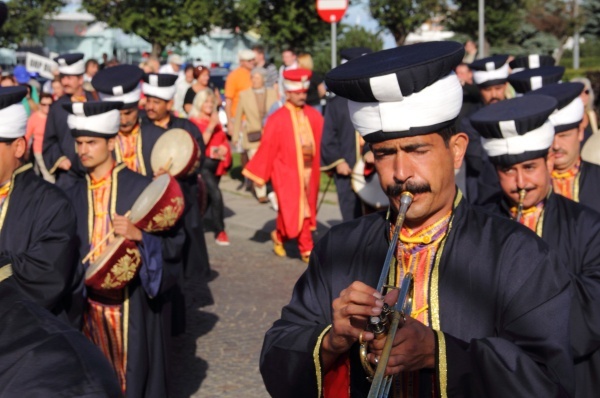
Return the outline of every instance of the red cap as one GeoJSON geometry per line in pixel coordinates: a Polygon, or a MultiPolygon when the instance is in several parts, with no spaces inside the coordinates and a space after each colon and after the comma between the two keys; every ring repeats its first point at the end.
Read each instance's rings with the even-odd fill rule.
{"type": "Polygon", "coordinates": [[[312,75],[311,71],[307,69],[297,68],[299,69],[285,70],[283,73],[284,82],[283,83],[285,91],[298,92],[307,91],[310,84],[310,79],[312,75]]]}

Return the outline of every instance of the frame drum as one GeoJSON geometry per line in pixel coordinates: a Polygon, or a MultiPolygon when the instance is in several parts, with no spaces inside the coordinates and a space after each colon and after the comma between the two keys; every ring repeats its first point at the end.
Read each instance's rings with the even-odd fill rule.
{"type": "Polygon", "coordinates": [[[178,128],[174,128],[163,133],[158,139],[153,147],[150,160],[152,169],[155,173],[162,168],[170,164],[168,172],[176,178],[186,176],[192,173],[199,163],[201,154],[200,153],[198,144],[190,133],[183,129],[178,128]]]}
{"type": "Polygon", "coordinates": [[[166,174],[162,174],[153,180],[144,190],[133,204],[129,218],[135,226],[147,232],[156,232],[170,229],[181,217],[184,211],[184,199],[182,191],[178,183],[173,176],[166,174]]]}
{"type": "Polygon", "coordinates": [[[380,209],[389,206],[389,200],[382,188],[376,171],[365,177],[364,173],[365,169],[365,164],[362,158],[358,158],[352,172],[351,183],[353,191],[358,195],[360,199],[368,205],[377,209],[380,209]]]}
{"type": "Polygon", "coordinates": [[[85,273],[85,285],[96,290],[116,290],[124,288],[136,275],[141,264],[141,255],[135,242],[128,240],[120,236],[118,236],[108,244],[96,261],[90,264],[85,273]]]}

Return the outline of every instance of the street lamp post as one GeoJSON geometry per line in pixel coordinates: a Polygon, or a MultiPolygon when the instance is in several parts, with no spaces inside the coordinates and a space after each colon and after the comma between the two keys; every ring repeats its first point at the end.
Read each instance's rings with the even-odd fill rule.
{"type": "Polygon", "coordinates": [[[484,17],[485,15],[484,11],[485,5],[485,0],[479,0],[479,5],[478,10],[479,14],[478,35],[478,60],[485,57],[484,53],[485,31],[485,21],[484,17]]]}

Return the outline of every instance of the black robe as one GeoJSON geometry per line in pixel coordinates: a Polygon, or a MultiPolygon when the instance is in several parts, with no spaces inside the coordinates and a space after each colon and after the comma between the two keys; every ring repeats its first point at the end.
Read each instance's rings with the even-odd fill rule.
{"type": "MultiPolygon", "coordinates": [[[[153,128],[146,124],[149,120],[140,118],[138,122],[140,127],[139,136],[136,151],[136,156],[140,164],[140,168],[137,172],[143,175],[152,178],[154,174],[151,164],[151,156],[154,146],[159,138],[163,134],[164,130],[159,128],[153,128]]],[[[122,155],[117,144],[114,155],[117,162],[123,162],[122,155]]]]}
{"type": "Polygon", "coordinates": [[[600,166],[582,160],[580,169],[579,182],[579,198],[578,202],[591,208],[600,213],[600,166]]]}
{"type": "Polygon", "coordinates": [[[35,175],[31,164],[26,164],[14,172],[11,189],[0,211],[0,265],[12,264],[15,281],[25,296],[79,329],[83,304],[83,269],[78,265],[76,255],[76,217],[73,207],[63,192],[59,189],[35,175]]]}
{"type": "MultiPolygon", "coordinates": [[[[126,375],[127,385],[126,398],[139,397],[167,397],[167,359],[171,330],[171,293],[181,277],[181,250],[184,239],[182,228],[179,223],[170,230],[160,234],[160,253],[151,259],[160,272],[143,273],[146,260],[142,252],[143,264],[139,274],[127,286],[129,301],[129,319],[123,319],[128,325],[128,346],[126,375]],[[141,275],[146,275],[150,280],[145,284],[141,275]]],[[[116,204],[109,203],[109,209],[114,208],[117,214],[123,215],[130,209],[135,201],[152,180],[128,169],[122,162],[113,168],[112,185],[116,184],[116,204]]],[[[89,177],[78,182],[67,192],[75,206],[78,221],[77,232],[79,240],[79,259],[83,258],[90,250],[88,219],[92,218],[93,207],[88,201],[89,177]]]]}
{"type": "MultiPolygon", "coordinates": [[[[56,101],[51,107],[47,118],[43,142],[43,158],[46,167],[51,174],[55,174],[56,178],[56,185],[65,190],[74,184],[80,178],[84,178],[86,171],[76,153],[75,141],[68,126],[67,121],[69,113],[61,105],[71,102],[71,96],[66,94],[56,101]],[[66,171],[58,168],[58,165],[65,157],[70,160],[72,166],[70,170],[66,171]]],[[[85,91],[86,101],[91,101],[95,99],[90,92],[85,91]]]]}
{"type": "Polygon", "coordinates": [[[113,370],[98,348],[79,332],[58,319],[50,313],[22,295],[18,283],[13,276],[0,282],[0,360],[0,398],[25,397],[53,397],[57,396],[89,398],[116,398],[121,396],[121,390],[113,370]]]}
{"type": "Polygon", "coordinates": [[[343,220],[348,221],[362,216],[362,207],[360,199],[353,190],[351,184],[351,176],[342,176],[335,173],[335,167],[344,161],[352,168],[356,165],[357,158],[360,154],[360,147],[356,130],[351,121],[346,98],[336,96],[329,100],[325,109],[323,131],[321,146],[321,169],[325,171],[334,171],[333,177],[335,181],[339,204],[343,220]]]}
{"type": "MultiPolygon", "coordinates": [[[[571,200],[552,192],[547,199],[544,207],[541,237],[556,253],[570,274],[573,293],[573,298],[570,318],[571,326],[571,343],[575,359],[576,392],[574,396],[580,398],[597,397],[600,389],[600,214],[571,200]]],[[[506,217],[511,213],[505,201],[499,201],[495,210],[506,217]]]]}
{"type": "MultiPolygon", "coordinates": [[[[197,277],[205,279],[209,278],[210,274],[210,267],[208,253],[203,228],[203,221],[198,200],[198,186],[197,175],[200,171],[201,164],[190,176],[180,178],[179,181],[185,198],[184,227],[186,235],[186,242],[183,250],[184,268],[184,272],[186,279],[197,277]]],[[[202,164],[206,148],[201,134],[198,128],[188,120],[176,117],[171,115],[167,128],[165,129],[156,125],[146,117],[142,118],[142,130],[152,130],[153,135],[161,134],[166,131],[175,128],[180,128],[189,132],[198,143],[200,150],[202,164]]]]}
{"type": "Polygon", "coordinates": [[[472,108],[472,113],[463,117],[457,131],[466,133],[469,137],[469,141],[464,159],[464,166],[466,181],[465,186],[460,188],[465,190],[465,195],[470,204],[479,204],[484,202],[497,195],[500,191],[497,174],[495,170],[495,166],[491,163],[482,145],[481,136],[472,125],[469,119],[470,115],[483,107],[481,103],[472,108]]]}
{"type": "MultiPolygon", "coordinates": [[[[462,199],[454,211],[445,241],[440,244],[430,279],[429,304],[429,323],[436,333],[436,369],[421,370],[424,375],[434,375],[439,389],[450,397],[550,397],[563,396],[572,390],[572,368],[570,363],[567,322],[561,322],[568,314],[570,299],[566,272],[549,252],[547,246],[530,231],[516,223],[479,211],[462,199]]],[[[321,379],[320,358],[313,358],[313,352],[318,353],[322,336],[332,322],[332,303],[342,290],[357,280],[376,287],[387,250],[390,225],[383,212],[379,212],[332,228],[316,245],[308,268],[296,284],[291,301],[282,311],[282,316],[266,334],[261,356],[260,368],[268,391],[274,397],[318,397],[321,379]]],[[[359,362],[356,343],[350,353],[351,397],[366,397],[370,386],[359,362]]],[[[421,397],[431,397],[430,384],[423,385],[421,397]]]]}

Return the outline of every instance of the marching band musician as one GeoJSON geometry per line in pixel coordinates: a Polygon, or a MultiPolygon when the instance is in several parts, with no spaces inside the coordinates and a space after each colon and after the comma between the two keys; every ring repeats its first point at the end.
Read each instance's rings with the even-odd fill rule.
{"type": "Polygon", "coordinates": [[[58,65],[61,81],[65,94],[57,100],[51,107],[47,118],[43,144],[43,156],[46,167],[50,173],[56,175],[56,185],[66,190],[76,182],[78,178],[82,178],[85,174],[85,169],[81,164],[75,152],[75,145],[67,124],[68,113],[63,109],[62,104],[73,102],[82,102],[94,100],[94,95],[83,88],[85,68],[84,57],[83,53],[70,53],[58,56],[54,60],[58,65]]]}
{"type": "MultiPolygon", "coordinates": [[[[357,194],[353,191],[351,181],[353,169],[358,157],[363,155],[360,135],[356,131],[350,119],[347,104],[347,99],[337,96],[329,100],[325,109],[322,141],[321,146],[321,171],[332,171],[343,221],[349,221],[359,217],[363,214],[361,201],[357,194]]],[[[369,49],[361,47],[355,47],[340,51],[341,61],[343,63],[355,58],[373,52],[369,49]]]]}
{"type": "Polygon", "coordinates": [[[139,275],[130,280],[124,288],[112,288],[112,281],[101,289],[87,287],[83,331],[101,350],[111,363],[118,377],[125,397],[168,397],[166,375],[166,347],[171,319],[169,297],[170,289],[176,284],[181,273],[181,255],[184,239],[182,229],[177,225],[166,232],[151,234],[141,231],[125,215],[152,180],[128,169],[124,163],[116,163],[113,154],[120,123],[120,112],[123,102],[95,102],[63,104],[69,114],[68,124],[75,141],[80,161],[87,171],[85,177],[67,192],[74,204],[78,221],[77,234],[80,242],[80,258],[92,250],[90,261],[86,263],[88,267],[99,259],[108,245],[103,238],[113,229],[115,235],[123,237],[136,243],[139,255],[134,252],[115,261],[133,272],[139,266],[139,275]]]}
{"type": "Polygon", "coordinates": [[[574,294],[570,318],[571,326],[571,342],[575,359],[575,397],[594,397],[600,389],[600,381],[596,374],[600,364],[600,221],[600,214],[563,196],[553,192],[551,175],[554,157],[549,151],[556,134],[578,127],[583,119],[583,104],[579,98],[582,88],[579,82],[548,85],[523,97],[485,108],[472,115],[471,122],[484,138],[483,146],[495,165],[503,194],[496,201],[489,204],[489,209],[519,222],[535,232],[554,250],[571,275],[574,294]]]}
{"type": "Polygon", "coordinates": [[[82,273],[76,262],[75,254],[76,219],[73,207],[62,191],[35,175],[31,163],[25,162],[27,144],[24,138],[27,119],[27,115],[21,103],[27,92],[25,87],[8,87],[0,89],[0,266],[11,265],[15,283],[26,297],[79,329],[83,302],[82,288],[82,273]]]}
{"type": "MultiPolygon", "coordinates": [[[[195,125],[188,120],[176,117],[171,112],[176,85],[177,76],[168,74],[144,74],[142,90],[146,98],[145,110],[146,114],[142,122],[142,130],[153,129],[161,133],[174,128],[180,128],[189,132],[199,145],[202,164],[205,145],[201,133],[195,125]]],[[[187,279],[195,275],[205,278],[210,277],[210,267],[208,255],[203,229],[202,216],[198,202],[198,186],[197,175],[202,165],[198,165],[193,174],[179,179],[185,198],[186,209],[184,216],[184,226],[186,234],[186,243],[184,247],[184,272],[187,279]]],[[[207,295],[211,294],[206,286],[207,295]]]]}
{"type": "Polygon", "coordinates": [[[393,397],[495,397],[568,396],[572,389],[572,368],[569,358],[568,325],[556,319],[567,317],[570,302],[567,273],[537,236],[522,225],[480,211],[468,204],[455,186],[454,171],[461,165],[468,141],[466,134],[453,131],[462,100],[462,88],[452,69],[463,60],[463,45],[455,42],[430,42],[390,49],[360,57],[330,71],[326,78],[328,88],[347,99],[353,124],[373,149],[378,177],[390,200],[390,216],[381,211],[334,227],[316,245],[306,272],[297,282],[291,301],[265,336],[260,367],[268,392],[275,397],[334,397],[365,396],[370,386],[357,355],[359,339],[368,343],[368,359],[375,367],[386,339],[374,340],[373,333],[365,331],[366,317],[381,314],[384,301],[392,306],[397,296],[395,289],[385,296],[371,286],[377,286],[391,234],[390,217],[398,212],[400,193],[406,190],[413,194],[389,275],[387,284],[396,285],[408,271],[414,275],[413,313],[407,315],[395,338],[385,373],[396,375],[392,388],[393,397]]]}
{"type": "Polygon", "coordinates": [[[530,93],[545,93],[549,95],[562,97],[565,101],[560,101],[557,113],[550,118],[557,122],[555,129],[556,133],[551,149],[553,155],[554,167],[552,171],[552,179],[554,192],[591,208],[600,213],[600,166],[581,159],[581,145],[584,139],[584,127],[583,123],[584,111],[583,101],[574,92],[578,87],[583,92],[583,84],[579,83],[575,86],[570,83],[546,85],[530,93]],[[560,120],[566,117],[569,123],[560,120]],[[575,119],[572,115],[576,115],[575,119]]]}
{"type": "Polygon", "coordinates": [[[119,384],[112,368],[99,349],[77,330],[58,319],[52,314],[24,296],[9,265],[2,265],[0,269],[0,316],[2,323],[0,330],[0,396],[7,397],[30,396],[46,397],[55,396],[59,393],[74,398],[116,398],[122,396],[119,384]]]}
{"type": "Polygon", "coordinates": [[[317,230],[316,213],[320,176],[320,147],[323,124],[323,119],[319,112],[306,104],[306,94],[310,83],[311,71],[304,69],[295,69],[283,71],[283,88],[286,94],[286,104],[268,118],[264,131],[264,137],[258,150],[241,173],[261,187],[271,180],[278,200],[278,211],[276,221],[276,228],[271,234],[275,255],[282,257],[287,256],[283,245],[286,240],[297,238],[302,261],[308,263],[313,246],[312,231],[317,230]]]}
{"type": "Polygon", "coordinates": [[[151,154],[155,143],[163,132],[161,129],[151,128],[142,128],[140,113],[138,107],[141,95],[141,87],[140,83],[144,74],[143,70],[134,65],[122,64],[99,71],[93,78],[91,83],[102,101],[119,101],[125,103],[120,111],[121,117],[120,129],[115,141],[115,158],[118,163],[122,162],[126,164],[129,169],[145,176],[152,177],[153,173],[151,166],[151,154]]]}

